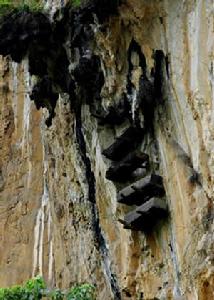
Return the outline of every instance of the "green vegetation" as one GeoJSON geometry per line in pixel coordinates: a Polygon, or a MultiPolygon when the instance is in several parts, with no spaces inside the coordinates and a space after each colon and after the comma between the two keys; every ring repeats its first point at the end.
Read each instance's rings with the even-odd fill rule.
{"type": "Polygon", "coordinates": [[[43,7],[42,4],[42,0],[0,0],[0,16],[2,16],[11,12],[15,10],[16,11],[20,11],[28,9],[28,10],[33,11],[41,11],[43,7]]]}
{"type": "Polygon", "coordinates": [[[0,300],[29,300],[27,299],[37,300],[42,299],[42,292],[45,288],[45,284],[42,278],[40,277],[35,277],[37,278],[28,281],[22,286],[14,286],[10,288],[1,288],[0,291],[0,300]]]}
{"type": "Polygon", "coordinates": [[[72,5],[75,7],[77,7],[81,5],[82,1],[83,0],[71,0],[72,5]]]}
{"type": "Polygon", "coordinates": [[[62,291],[58,289],[51,290],[47,289],[46,285],[42,277],[38,276],[38,277],[27,281],[24,285],[20,286],[21,285],[14,286],[10,288],[0,288],[0,300],[38,300],[42,299],[57,300],[95,300],[95,289],[93,285],[87,284],[78,285],[74,287],[67,291],[62,291]]]}
{"type": "MultiPolygon", "coordinates": [[[[42,11],[43,9],[43,7],[42,0],[0,0],[0,17],[8,14],[13,11],[19,11],[28,10],[33,12],[42,11]]],[[[73,7],[78,7],[82,4],[83,0],[70,0],[73,7]]]]}
{"type": "Polygon", "coordinates": [[[67,300],[95,300],[95,287],[89,284],[84,284],[82,285],[76,286],[70,289],[70,290],[67,295],[67,300]]]}

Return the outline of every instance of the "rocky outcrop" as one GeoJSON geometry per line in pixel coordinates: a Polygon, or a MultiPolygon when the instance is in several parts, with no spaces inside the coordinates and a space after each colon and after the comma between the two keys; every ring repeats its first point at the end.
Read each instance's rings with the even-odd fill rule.
{"type": "Polygon", "coordinates": [[[126,0],[118,2],[114,1],[89,2],[74,10],[69,5],[58,11],[54,5],[55,15],[33,14],[28,11],[10,16],[0,28],[0,40],[0,53],[11,57],[1,59],[0,148],[0,197],[1,201],[0,240],[0,285],[4,286],[20,282],[37,274],[42,274],[50,285],[67,288],[75,282],[90,282],[97,285],[98,299],[212,299],[214,286],[213,263],[213,122],[213,24],[211,0],[183,1],[149,1],[126,0]],[[151,177],[153,173],[160,178],[162,186],[154,187],[148,180],[149,188],[144,195],[135,188],[135,183],[151,177]],[[130,218],[146,220],[145,213],[150,216],[146,223],[156,221],[149,232],[140,229],[141,221],[137,223],[137,232],[125,224],[130,218]],[[119,203],[118,198],[123,190],[130,189],[135,199],[140,199],[136,206],[119,203]],[[134,129],[131,135],[122,136],[130,128],[134,129]],[[157,200],[149,199],[157,196],[162,198],[157,200]],[[162,194],[154,193],[156,187],[162,194]],[[13,28],[9,36],[7,28],[13,28]],[[15,42],[19,50],[14,49],[15,42]],[[30,94],[36,105],[30,99],[30,94]],[[37,111],[41,107],[45,109],[37,111]]]}

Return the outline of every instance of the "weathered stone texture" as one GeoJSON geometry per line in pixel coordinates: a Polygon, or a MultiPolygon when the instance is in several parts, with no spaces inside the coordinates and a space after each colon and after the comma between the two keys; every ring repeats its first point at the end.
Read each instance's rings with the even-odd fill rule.
{"type": "MultiPolygon", "coordinates": [[[[46,111],[37,111],[29,98],[32,80],[27,71],[27,60],[20,64],[13,63],[8,59],[1,59],[0,104],[0,206],[1,210],[0,229],[0,285],[5,286],[21,282],[36,274],[43,274],[50,284],[65,288],[76,282],[91,282],[97,284],[98,299],[117,299],[111,288],[118,285],[123,299],[172,299],[205,300],[214,298],[214,224],[213,220],[214,152],[214,58],[213,5],[212,0],[181,1],[177,0],[152,1],[124,0],[119,9],[119,15],[111,18],[107,33],[97,30],[95,53],[101,57],[105,80],[101,95],[104,106],[108,107],[111,103],[119,101],[126,88],[127,62],[127,50],[133,37],[141,47],[146,59],[148,75],[154,66],[154,50],[162,50],[168,58],[168,64],[164,74],[162,90],[164,100],[156,107],[154,119],[154,143],[144,143],[151,160],[163,177],[170,217],[166,222],[160,223],[153,233],[147,234],[124,229],[118,219],[123,217],[131,208],[117,203],[117,189],[121,187],[106,179],[105,174],[111,163],[102,155],[102,150],[108,147],[123,129],[122,126],[101,126],[90,113],[88,104],[82,106],[82,131],[85,138],[87,152],[96,181],[96,205],[88,201],[88,184],[82,159],[75,136],[76,126],[75,116],[71,111],[67,95],[61,95],[56,108],[56,116],[50,129],[45,126],[46,111]],[[104,257],[97,242],[93,226],[94,216],[98,214],[107,253],[104,257]],[[111,281],[111,274],[115,275],[115,286],[111,281]]],[[[137,90],[141,71],[136,61],[132,79],[137,90]]]]}

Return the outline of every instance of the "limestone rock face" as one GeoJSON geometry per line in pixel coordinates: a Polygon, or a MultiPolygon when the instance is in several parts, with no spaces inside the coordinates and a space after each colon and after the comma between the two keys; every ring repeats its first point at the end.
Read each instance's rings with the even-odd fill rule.
{"type": "MultiPolygon", "coordinates": [[[[124,215],[135,208],[117,203],[117,192],[124,187],[123,183],[109,181],[106,177],[106,172],[112,163],[101,153],[128,127],[129,118],[119,124],[105,123],[107,119],[100,121],[89,102],[83,102],[78,116],[68,94],[60,91],[51,128],[44,125],[48,114],[45,108],[38,111],[29,97],[36,78],[29,75],[27,58],[18,64],[7,58],[2,58],[0,64],[1,79],[0,84],[0,212],[0,286],[7,286],[18,283],[38,274],[42,274],[50,286],[68,288],[74,283],[90,282],[97,286],[97,299],[172,299],[205,300],[214,298],[214,224],[213,220],[214,152],[214,60],[213,0],[162,0],[123,0],[118,9],[118,14],[111,16],[106,25],[95,25],[94,32],[93,52],[100,58],[104,80],[99,100],[106,112],[110,112],[110,107],[117,107],[117,113],[125,94],[129,93],[129,115],[133,122],[143,123],[153,129],[143,137],[141,148],[149,157],[151,170],[162,176],[169,213],[168,219],[159,222],[150,233],[125,229],[119,220],[123,219],[124,215]],[[138,96],[143,99],[139,109],[138,96]],[[155,105],[154,111],[144,109],[155,105]],[[136,113],[140,109],[144,111],[144,115],[136,113]],[[155,86],[154,94],[149,85],[155,86]]],[[[60,5],[59,1],[48,1],[47,7],[55,9],[60,5]]],[[[75,67],[70,63],[69,70],[75,67]]]]}

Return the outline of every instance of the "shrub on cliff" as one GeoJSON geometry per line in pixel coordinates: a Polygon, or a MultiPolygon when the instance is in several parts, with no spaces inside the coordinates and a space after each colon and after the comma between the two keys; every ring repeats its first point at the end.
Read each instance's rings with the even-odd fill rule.
{"type": "Polygon", "coordinates": [[[75,6],[80,6],[81,2],[81,0],[71,0],[72,5],[75,6]]]}
{"type": "Polygon", "coordinates": [[[10,288],[0,288],[0,300],[38,300],[42,299],[42,294],[45,289],[45,284],[44,280],[40,277],[35,278],[27,281],[23,286],[18,285],[10,288]]]}
{"type": "Polygon", "coordinates": [[[84,284],[82,285],[78,285],[72,288],[71,288],[66,297],[67,300],[95,300],[95,289],[93,285],[88,284],[84,284]]]}
{"type": "Polygon", "coordinates": [[[13,11],[14,10],[19,11],[23,10],[28,9],[31,11],[41,11],[43,6],[42,5],[42,1],[38,0],[20,0],[16,1],[12,0],[0,0],[0,17],[13,11]]]}
{"type": "Polygon", "coordinates": [[[52,289],[54,290],[47,289],[46,285],[42,277],[39,276],[35,278],[27,281],[24,285],[20,285],[14,286],[10,288],[0,288],[0,300],[38,300],[42,299],[57,300],[95,300],[95,289],[93,285],[87,284],[78,285],[73,287],[69,290],[65,291],[62,291],[58,289],[52,289]]]}

